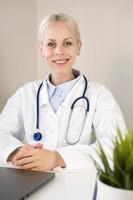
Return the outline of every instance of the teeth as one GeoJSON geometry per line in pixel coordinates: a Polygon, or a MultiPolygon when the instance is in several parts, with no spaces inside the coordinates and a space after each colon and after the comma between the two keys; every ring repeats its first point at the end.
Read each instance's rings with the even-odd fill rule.
{"type": "Polygon", "coordinates": [[[68,59],[64,60],[61,60],[55,61],[55,63],[60,64],[62,64],[66,62],[67,60],[68,59]]]}

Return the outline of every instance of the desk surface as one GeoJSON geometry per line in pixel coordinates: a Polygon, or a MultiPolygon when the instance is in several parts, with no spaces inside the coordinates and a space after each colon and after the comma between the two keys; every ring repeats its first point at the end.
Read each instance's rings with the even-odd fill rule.
{"type": "MultiPolygon", "coordinates": [[[[93,195],[94,186],[95,180],[95,171],[90,171],[92,172],[75,172],[77,173],[71,172],[56,172],[55,177],[53,180],[43,187],[38,190],[29,197],[26,199],[31,200],[53,200],[51,199],[58,200],[74,200],[72,199],[81,200],[91,200],[93,195]]],[[[4,166],[5,168],[5,165],[2,165],[0,162],[0,166],[4,166]]],[[[7,167],[11,167],[13,166],[7,165],[6,166],[7,167]]]]}

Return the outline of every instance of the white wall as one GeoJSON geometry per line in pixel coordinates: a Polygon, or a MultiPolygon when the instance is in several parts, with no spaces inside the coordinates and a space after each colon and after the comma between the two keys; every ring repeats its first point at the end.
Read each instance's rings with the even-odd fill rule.
{"type": "Polygon", "coordinates": [[[37,27],[36,0],[0,0],[0,111],[1,111],[7,100],[17,89],[19,87],[25,83],[32,80],[36,79],[36,51],[37,53],[36,46],[37,39],[36,32],[37,27]]]}
{"type": "Polygon", "coordinates": [[[36,42],[37,38],[37,26],[39,27],[41,21],[46,15],[54,13],[63,12],[71,15],[78,21],[80,28],[83,42],[81,55],[75,66],[83,72],[90,79],[103,83],[108,87],[109,87],[114,94],[120,105],[128,125],[133,127],[133,108],[132,104],[133,100],[133,93],[132,89],[133,81],[133,60],[132,56],[133,48],[133,0],[75,0],[22,0],[0,0],[0,81],[0,109],[1,111],[8,97],[14,93],[18,87],[31,80],[38,78],[42,78],[48,70],[47,66],[43,62],[40,55],[37,51],[37,46],[36,42]]]}
{"type": "MultiPolygon", "coordinates": [[[[38,28],[41,21],[46,15],[54,13],[63,12],[73,16],[77,20],[80,27],[82,38],[82,50],[81,55],[77,62],[75,66],[81,70],[89,79],[104,83],[107,87],[111,89],[120,105],[127,123],[128,125],[133,127],[133,108],[132,104],[133,100],[133,92],[132,88],[133,82],[133,58],[132,54],[133,50],[133,1],[131,0],[88,0],[68,0],[64,1],[60,0],[49,0],[45,1],[41,0],[37,0],[38,22],[38,28]]],[[[38,71],[37,73],[39,79],[42,75],[49,69],[44,64],[39,54],[38,55],[38,71]]]]}

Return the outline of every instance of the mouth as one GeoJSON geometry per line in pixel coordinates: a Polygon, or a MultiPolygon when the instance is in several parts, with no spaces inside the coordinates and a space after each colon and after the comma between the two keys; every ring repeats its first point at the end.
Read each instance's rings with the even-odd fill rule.
{"type": "Polygon", "coordinates": [[[68,59],[56,59],[58,60],[54,60],[52,61],[56,64],[62,65],[65,64],[70,60],[68,59]]]}

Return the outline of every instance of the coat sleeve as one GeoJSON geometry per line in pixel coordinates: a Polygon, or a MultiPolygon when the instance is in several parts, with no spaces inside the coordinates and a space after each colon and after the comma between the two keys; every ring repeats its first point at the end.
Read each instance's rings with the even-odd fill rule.
{"type": "Polygon", "coordinates": [[[10,97],[4,109],[0,115],[0,161],[2,162],[6,162],[9,155],[17,148],[23,145],[24,144],[20,141],[22,140],[24,131],[23,130],[23,125],[22,118],[20,110],[21,104],[20,89],[16,92],[15,96],[14,94],[11,98],[10,97]]]}
{"type": "MultiPolygon", "coordinates": [[[[109,159],[109,162],[111,162],[112,152],[112,139],[117,136],[117,127],[121,130],[124,135],[127,131],[126,127],[121,111],[111,92],[107,89],[104,86],[97,97],[92,125],[94,128],[95,134],[97,139],[99,140],[103,147],[109,159]]],[[[89,145],[82,144],[78,144],[69,146],[62,147],[56,150],[59,152],[66,163],[66,169],[63,169],[68,171],[83,170],[90,170],[95,167],[92,161],[91,157],[98,161],[99,165],[102,165],[96,151],[97,147],[97,140],[95,140],[95,142],[89,145]]]]}

